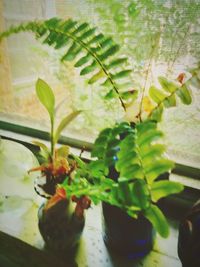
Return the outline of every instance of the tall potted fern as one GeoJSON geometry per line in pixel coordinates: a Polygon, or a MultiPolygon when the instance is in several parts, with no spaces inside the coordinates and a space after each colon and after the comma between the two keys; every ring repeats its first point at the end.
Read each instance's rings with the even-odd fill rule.
{"type": "Polygon", "coordinates": [[[163,109],[176,105],[176,97],[177,95],[184,104],[189,105],[192,101],[188,86],[194,77],[184,82],[184,74],[180,74],[176,81],[172,82],[163,77],[159,77],[161,88],[159,89],[153,86],[149,88],[148,104],[144,110],[141,108],[132,123],[124,122],[117,124],[112,128],[104,129],[99,135],[95,142],[92,156],[97,158],[94,163],[94,168],[99,169],[104,176],[111,178],[117,182],[111,190],[111,206],[103,202],[104,228],[104,240],[107,245],[130,258],[136,259],[141,257],[148,253],[153,247],[154,233],[154,229],[164,238],[168,237],[169,231],[167,221],[163,213],[156,204],[158,200],[171,194],[180,192],[184,188],[181,184],[167,180],[158,180],[160,175],[170,171],[174,165],[172,161],[166,158],[164,145],[158,141],[163,134],[157,126],[162,117],[163,109]]]}

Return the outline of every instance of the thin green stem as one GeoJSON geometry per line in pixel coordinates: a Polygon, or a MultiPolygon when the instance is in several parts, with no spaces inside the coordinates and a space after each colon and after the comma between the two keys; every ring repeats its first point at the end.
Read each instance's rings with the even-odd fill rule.
{"type": "Polygon", "coordinates": [[[52,159],[51,160],[53,161],[55,153],[55,148],[54,133],[54,117],[51,117],[51,129],[50,134],[51,148],[51,155],[52,159]]]}

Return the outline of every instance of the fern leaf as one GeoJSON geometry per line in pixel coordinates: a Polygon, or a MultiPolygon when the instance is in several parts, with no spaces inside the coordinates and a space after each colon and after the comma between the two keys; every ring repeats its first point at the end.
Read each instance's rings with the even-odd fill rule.
{"type": "Polygon", "coordinates": [[[149,90],[149,94],[153,101],[159,104],[160,103],[165,99],[166,95],[160,90],[153,86],[151,86],[149,90]]]}
{"type": "Polygon", "coordinates": [[[93,61],[91,65],[87,66],[83,69],[82,70],[80,73],[81,76],[85,75],[94,71],[97,67],[96,61],[93,61]]]}
{"type": "Polygon", "coordinates": [[[144,210],[148,208],[150,204],[150,196],[149,192],[148,187],[144,180],[137,180],[133,185],[132,190],[132,194],[133,202],[139,206],[142,210],[144,210]]]}
{"type": "Polygon", "coordinates": [[[165,77],[159,76],[161,77],[158,77],[159,82],[164,90],[169,93],[172,93],[176,91],[179,86],[180,85],[173,83],[175,82],[168,81],[165,77]]]}
{"type": "Polygon", "coordinates": [[[124,140],[121,141],[120,145],[120,149],[117,155],[117,159],[116,167],[120,174],[127,178],[132,179],[136,178],[141,179],[145,179],[150,184],[161,174],[168,171],[173,167],[173,163],[163,157],[164,147],[159,144],[151,144],[157,139],[162,136],[162,133],[156,129],[156,123],[148,121],[142,123],[136,124],[134,131],[127,135],[124,140]],[[152,162],[152,156],[154,157],[152,162]]]}
{"type": "Polygon", "coordinates": [[[119,47],[120,49],[119,45],[114,45],[112,46],[107,50],[100,55],[99,58],[102,62],[103,61],[107,59],[109,58],[107,57],[110,57],[119,51],[119,47]]]}
{"type": "Polygon", "coordinates": [[[186,85],[182,85],[177,91],[177,95],[178,95],[182,102],[182,103],[187,105],[191,104],[192,100],[190,93],[186,85]]]}
{"type": "Polygon", "coordinates": [[[80,67],[88,62],[91,58],[91,54],[88,53],[86,56],[82,57],[76,62],[75,67],[80,67]]]}
{"type": "Polygon", "coordinates": [[[94,34],[96,30],[96,28],[91,28],[93,29],[90,29],[82,34],[79,38],[79,40],[84,41],[85,39],[93,37],[94,34]]]}
{"type": "Polygon", "coordinates": [[[152,198],[152,199],[155,203],[156,202],[161,198],[168,196],[168,195],[178,193],[182,191],[184,187],[183,186],[182,184],[172,181],[157,181],[152,184],[151,192],[152,198]]]}
{"type": "Polygon", "coordinates": [[[107,68],[108,70],[114,67],[119,66],[124,63],[127,62],[128,59],[125,57],[117,59],[116,59],[110,62],[108,66],[107,64],[107,68]]]}
{"type": "Polygon", "coordinates": [[[130,73],[130,70],[126,70],[125,64],[126,60],[125,58],[118,58],[116,55],[120,47],[109,37],[104,36],[102,33],[97,33],[97,29],[90,27],[89,23],[80,23],[71,19],[64,21],[57,18],[53,18],[48,20],[40,22],[35,22],[37,21],[22,24],[16,27],[11,27],[8,31],[1,33],[0,38],[1,39],[15,33],[26,31],[31,31],[35,34],[36,38],[49,45],[57,49],[63,48],[69,46],[62,57],[60,61],[70,60],[74,60],[74,66],[80,68],[80,75],[88,75],[97,69],[95,76],[89,78],[90,83],[96,83],[104,76],[106,81],[105,85],[109,84],[110,88],[116,93],[109,96],[109,98],[115,98],[117,95],[124,110],[125,106],[119,92],[118,84],[116,81],[119,79],[127,79],[130,73]],[[76,59],[81,52],[81,58],[76,59]],[[112,69],[112,73],[110,73],[110,69],[112,69]],[[83,65],[88,64],[87,67],[83,65]]]}
{"type": "Polygon", "coordinates": [[[176,96],[178,96],[183,104],[189,105],[192,101],[192,98],[190,93],[187,87],[187,81],[185,84],[181,84],[176,82],[172,82],[163,77],[159,77],[158,79],[162,87],[162,89],[158,89],[153,86],[149,89],[149,94],[153,101],[157,104],[154,109],[153,109],[149,115],[150,119],[157,121],[161,121],[163,111],[163,107],[169,108],[177,105],[176,96]]]}
{"type": "Polygon", "coordinates": [[[113,75],[112,76],[113,79],[115,80],[123,78],[129,76],[132,71],[130,70],[125,70],[121,71],[113,75]]]}
{"type": "Polygon", "coordinates": [[[144,214],[146,218],[150,221],[157,231],[162,237],[167,238],[169,234],[169,229],[167,221],[164,215],[160,209],[155,205],[152,204],[149,209],[146,210],[144,214]]]}

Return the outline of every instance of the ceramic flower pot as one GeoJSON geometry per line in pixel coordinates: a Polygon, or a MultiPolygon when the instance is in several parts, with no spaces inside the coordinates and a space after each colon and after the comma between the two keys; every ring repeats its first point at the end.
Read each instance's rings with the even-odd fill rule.
{"type": "Polygon", "coordinates": [[[85,221],[85,217],[83,216],[78,217],[75,213],[71,201],[66,199],[62,199],[52,206],[48,208],[48,201],[42,205],[39,209],[38,213],[39,223],[39,229],[48,249],[52,250],[62,256],[67,253],[75,250],[78,244],[84,227],[85,221]]]}
{"type": "Polygon", "coordinates": [[[153,246],[155,234],[151,223],[144,217],[140,215],[137,220],[130,217],[130,216],[120,209],[116,207],[110,205],[106,203],[102,203],[103,215],[103,237],[104,241],[108,248],[115,251],[123,256],[127,257],[125,258],[136,260],[143,257],[151,251],[153,246]]]}
{"type": "Polygon", "coordinates": [[[182,267],[199,267],[200,265],[200,259],[199,255],[200,251],[200,199],[192,208],[185,218],[184,218],[180,224],[179,228],[178,247],[178,255],[182,263],[182,267]]]}

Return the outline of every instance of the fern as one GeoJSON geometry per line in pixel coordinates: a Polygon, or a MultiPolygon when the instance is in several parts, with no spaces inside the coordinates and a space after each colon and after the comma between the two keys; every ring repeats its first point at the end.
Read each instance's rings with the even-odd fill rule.
{"type": "Polygon", "coordinates": [[[151,119],[159,122],[161,119],[164,108],[174,107],[178,104],[176,98],[179,97],[179,98],[183,104],[187,105],[191,104],[192,100],[191,94],[188,88],[189,81],[183,84],[182,83],[178,83],[172,82],[163,77],[159,77],[158,79],[162,89],[158,89],[154,86],[151,86],[149,90],[149,95],[153,101],[156,105],[149,115],[150,120],[151,119]]]}
{"type": "Polygon", "coordinates": [[[171,194],[177,193],[183,190],[183,186],[178,183],[170,181],[157,181],[156,179],[163,173],[167,172],[173,168],[174,164],[163,156],[165,149],[163,145],[156,142],[163,134],[157,128],[157,123],[152,121],[147,121],[136,124],[132,126],[127,123],[122,123],[117,125],[113,128],[108,128],[102,131],[97,139],[96,138],[92,155],[99,159],[95,161],[94,170],[98,174],[98,168],[101,168],[101,175],[104,169],[104,176],[109,176],[108,169],[114,166],[119,176],[117,183],[113,183],[109,190],[110,192],[104,201],[123,209],[132,217],[137,218],[138,214],[142,212],[151,222],[160,235],[167,238],[169,232],[167,222],[162,212],[154,203],[158,201],[160,198],[165,197],[171,194]]]}
{"type": "Polygon", "coordinates": [[[119,145],[121,141],[121,136],[124,135],[129,134],[133,130],[129,124],[125,122],[124,122],[120,124],[116,124],[114,128],[107,128],[102,131],[99,135],[94,144],[94,147],[92,153],[92,157],[97,157],[99,162],[103,162],[102,163],[106,171],[109,167],[114,166],[117,159],[117,153],[119,149],[119,145]]]}
{"type": "Polygon", "coordinates": [[[173,163],[169,160],[164,158],[162,155],[164,151],[164,146],[160,144],[154,143],[156,140],[162,136],[162,132],[158,131],[156,127],[156,123],[148,121],[142,123],[136,124],[134,131],[121,141],[120,146],[120,150],[117,154],[118,160],[116,164],[116,169],[120,172],[120,176],[125,177],[129,179],[137,178],[138,179],[144,179],[150,186],[156,178],[161,174],[168,171],[173,167],[173,163]]]}
{"type": "Polygon", "coordinates": [[[69,19],[65,21],[57,18],[53,18],[42,22],[33,21],[33,22],[25,23],[15,27],[11,27],[8,31],[1,33],[0,40],[3,38],[15,33],[30,31],[34,33],[37,39],[41,40],[45,44],[52,46],[56,49],[63,49],[66,47],[65,51],[61,59],[62,62],[67,61],[74,61],[74,66],[81,69],[80,71],[80,75],[87,75],[89,78],[89,85],[99,81],[108,88],[110,96],[119,98],[122,106],[125,110],[125,105],[123,101],[123,92],[119,92],[122,85],[123,78],[125,78],[130,75],[131,70],[126,68],[127,58],[123,57],[115,57],[120,47],[110,38],[101,33],[97,33],[96,28],[91,28],[88,23],[82,23],[69,19]]]}

